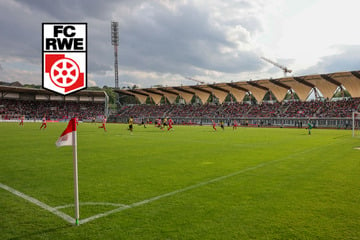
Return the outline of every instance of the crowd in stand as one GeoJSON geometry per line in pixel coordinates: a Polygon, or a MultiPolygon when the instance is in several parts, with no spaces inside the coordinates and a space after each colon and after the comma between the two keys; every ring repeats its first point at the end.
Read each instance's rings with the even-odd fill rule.
{"type": "MultiPolygon", "coordinates": [[[[139,118],[161,118],[165,117],[180,118],[259,118],[307,118],[311,117],[320,118],[351,118],[353,111],[358,111],[360,106],[360,98],[353,98],[351,99],[332,101],[312,101],[304,102],[296,101],[269,103],[264,102],[261,104],[237,103],[238,102],[220,104],[188,105],[167,104],[163,105],[127,105],[120,108],[117,117],[123,117],[127,118],[131,116],[139,118]]],[[[20,119],[21,116],[25,116],[25,119],[41,119],[45,114],[47,119],[56,120],[65,120],[75,116],[82,120],[90,120],[104,116],[104,103],[88,102],[69,102],[47,101],[35,101],[0,99],[0,119],[20,119]]]]}
{"type": "Polygon", "coordinates": [[[213,104],[195,105],[162,105],[158,106],[154,105],[140,105],[124,106],[119,110],[118,117],[126,117],[133,116],[147,118],[177,117],[184,118],[188,117],[217,118],[273,118],[277,117],[288,118],[308,118],[312,117],[323,118],[351,118],[353,111],[358,111],[360,104],[360,98],[353,98],[351,99],[347,99],[335,101],[323,100],[303,102],[297,101],[292,101],[280,103],[268,103],[264,102],[261,104],[235,103],[226,103],[217,105],[213,104]]]}
{"type": "Polygon", "coordinates": [[[47,101],[32,101],[22,100],[0,99],[0,119],[9,120],[20,119],[21,116],[25,116],[25,119],[29,120],[42,119],[45,115],[48,120],[65,120],[76,116],[79,120],[91,120],[95,117],[104,116],[104,103],[82,102],[69,102],[47,101]]]}

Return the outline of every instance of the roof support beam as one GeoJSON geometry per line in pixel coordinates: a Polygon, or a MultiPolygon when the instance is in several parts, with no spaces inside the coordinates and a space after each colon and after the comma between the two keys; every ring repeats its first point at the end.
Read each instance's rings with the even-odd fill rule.
{"type": "Polygon", "coordinates": [[[149,93],[158,95],[162,96],[165,95],[159,92],[153,91],[155,90],[147,89],[141,89],[144,91],[149,92],[149,93]]]}
{"type": "Polygon", "coordinates": [[[197,86],[188,86],[198,91],[200,91],[210,94],[212,94],[212,92],[210,91],[197,86]]]}
{"type": "Polygon", "coordinates": [[[270,79],[269,81],[274,84],[281,87],[286,88],[284,89],[290,90],[291,88],[291,87],[277,80],[270,79]]]}
{"type": "Polygon", "coordinates": [[[314,87],[316,86],[311,83],[304,80],[303,78],[299,77],[293,77],[293,79],[300,83],[301,83],[309,87],[314,88],[316,88],[314,87]]]}
{"type": "Polygon", "coordinates": [[[175,89],[179,91],[194,95],[195,95],[195,92],[184,89],[180,87],[172,87],[175,89]]]}
{"type": "Polygon", "coordinates": [[[326,74],[319,75],[322,76],[320,77],[331,83],[338,86],[342,86],[340,85],[342,84],[330,76],[326,74]]]}
{"type": "Polygon", "coordinates": [[[162,88],[158,88],[158,90],[164,92],[169,93],[175,95],[179,95],[177,92],[169,90],[170,89],[162,88]]]}
{"type": "Polygon", "coordinates": [[[264,86],[262,86],[258,84],[255,82],[251,81],[247,81],[248,84],[263,90],[268,91],[269,91],[269,88],[268,88],[264,86]]]}
{"type": "Polygon", "coordinates": [[[249,92],[249,90],[239,86],[233,83],[226,83],[227,85],[231,87],[245,92],[249,92]]]}
{"type": "Polygon", "coordinates": [[[222,91],[223,92],[228,93],[231,91],[222,88],[215,85],[207,85],[207,86],[216,90],[222,91]]]}
{"type": "Polygon", "coordinates": [[[360,79],[360,75],[359,71],[352,71],[351,74],[359,79],[360,79]]]}
{"type": "Polygon", "coordinates": [[[130,90],[125,90],[136,94],[142,95],[145,96],[149,97],[148,96],[150,95],[143,92],[133,89],[128,89],[130,90]]]}

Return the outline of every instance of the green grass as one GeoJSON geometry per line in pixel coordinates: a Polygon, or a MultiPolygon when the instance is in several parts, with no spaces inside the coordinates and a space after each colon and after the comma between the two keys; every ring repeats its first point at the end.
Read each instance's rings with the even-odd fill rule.
{"type": "MultiPolygon", "coordinates": [[[[163,132],[152,126],[145,128],[136,125],[133,135],[128,134],[127,125],[107,124],[108,132],[98,129],[96,124],[80,124],[78,128],[78,157],[80,202],[104,202],[130,205],[159,196],[163,197],[88,222],[76,227],[53,214],[5,190],[0,187],[0,239],[204,239],[360,239],[360,151],[353,148],[360,145],[359,139],[351,137],[351,132],[347,130],[322,130],[314,129],[309,137],[305,129],[255,128],[240,128],[234,132],[231,127],[213,133],[212,127],[176,126],[174,132],[163,132]],[[185,191],[174,192],[191,186],[196,186],[185,191]],[[170,196],[162,196],[172,192],[170,196]]],[[[39,131],[40,124],[26,122],[23,128],[14,123],[0,123],[0,182],[53,207],[73,204],[73,171],[71,147],[55,148],[55,142],[65,127],[66,123],[49,123],[45,131],[39,131]]],[[[103,205],[80,205],[80,218],[84,219],[117,208],[103,205]]],[[[71,206],[60,210],[73,217],[74,210],[71,206]]]]}

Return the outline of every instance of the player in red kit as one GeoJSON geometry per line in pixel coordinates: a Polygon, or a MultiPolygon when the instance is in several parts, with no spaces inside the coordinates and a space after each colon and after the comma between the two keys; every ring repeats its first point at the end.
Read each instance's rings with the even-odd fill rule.
{"type": "Polygon", "coordinates": [[[236,120],[234,120],[233,129],[234,130],[236,130],[238,126],[238,124],[236,120]]]}
{"type": "Polygon", "coordinates": [[[25,117],[23,114],[20,118],[20,121],[19,125],[22,126],[24,125],[24,121],[25,117]]]}
{"type": "Polygon", "coordinates": [[[46,129],[47,127],[47,122],[45,114],[44,117],[42,119],[42,124],[40,128],[40,131],[42,128],[46,129]]]}
{"type": "Polygon", "coordinates": [[[161,128],[161,119],[159,118],[160,119],[156,119],[156,126],[160,128],[161,128]]]}
{"type": "Polygon", "coordinates": [[[173,121],[170,117],[168,120],[168,131],[173,128],[172,125],[173,125],[173,121]]]}
{"type": "Polygon", "coordinates": [[[213,129],[216,131],[217,131],[216,126],[216,125],[215,121],[212,120],[213,125],[213,129]]]}
{"type": "Polygon", "coordinates": [[[107,131],[106,128],[106,122],[107,120],[105,116],[102,121],[102,126],[99,126],[99,128],[103,128],[105,132],[107,131]]]}

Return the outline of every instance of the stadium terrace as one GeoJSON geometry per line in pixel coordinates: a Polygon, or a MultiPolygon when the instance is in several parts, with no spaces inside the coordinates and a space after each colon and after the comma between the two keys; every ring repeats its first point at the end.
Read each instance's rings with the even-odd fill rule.
{"type": "Polygon", "coordinates": [[[49,120],[64,121],[75,116],[84,121],[91,121],[95,118],[100,122],[104,115],[108,117],[108,122],[127,122],[130,116],[135,116],[135,123],[140,123],[144,121],[154,122],[158,119],[169,117],[173,119],[176,124],[191,124],[208,125],[214,121],[218,123],[222,121],[229,126],[236,122],[242,125],[255,126],[300,127],[310,121],[317,127],[344,128],[350,128],[353,122],[352,113],[358,111],[360,106],[360,72],[356,71],[302,76],[296,77],[287,77],[276,79],[195,85],[190,86],[159,87],[136,89],[113,89],[117,96],[117,104],[113,104],[110,111],[109,99],[105,91],[82,91],[70,96],[60,96],[42,89],[35,89],[20,87],[0,86],[0,120],[5,121],[13,120],[18,121],[23,115],[26,120],[40,120],[45,114],[49,120]]]}
{"type": "Polygon", "coordinates": [[[231,125],[235,120],[243,124],[274,126],[298,126],[312,119],[315,126],[330,127],[349,127],[351,123],[352,112],[358,111],[360,100],[360,72],[355,70],[350,72],[342,72],[275,79],[221,83],[186,86],[164,87],[136,89],[119,89],[115,90],[119,95],[120,106],[118,114],[112,116],[110,121],[119,122],[125,122],[129,116],[136,116],[139,122],[145,119],[153,119],[171,117],[178,123],[189,124],[210,124],[213,118],[216,122],[224,121],[231,125]],[[335,93],[340,93],[340,97],[335,97],[335,93]]]}
{"type": "Polygon", "coordinates": [[[61,96],[43,89],[37,89],[21,87],[5,86],[0,86],[0,121],[18,121],[23,115],[26,121],[40,121],[45,115],[48,120],[55,121],[66,121],[73,117],[77,117],[81,121],[90,121],[94,118],[98,119],[102,119],[104,115],[107,115],[108,103],[108,98],[105,92],[101,91],[83,91],[73,94],[70,96],[61,96]]]}

